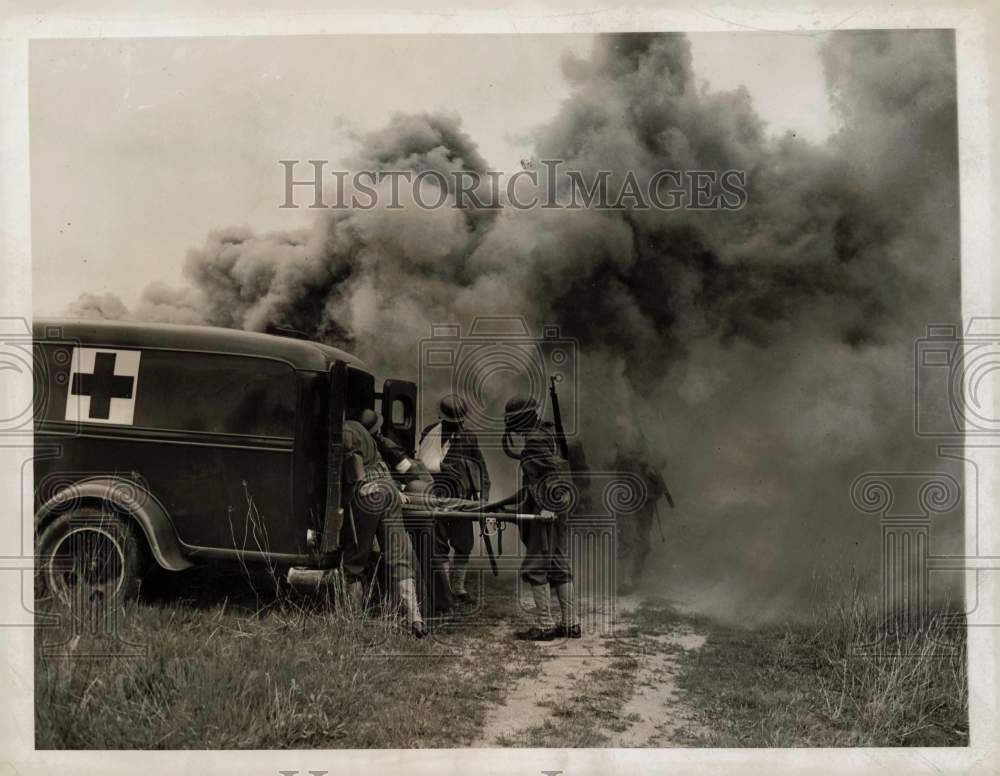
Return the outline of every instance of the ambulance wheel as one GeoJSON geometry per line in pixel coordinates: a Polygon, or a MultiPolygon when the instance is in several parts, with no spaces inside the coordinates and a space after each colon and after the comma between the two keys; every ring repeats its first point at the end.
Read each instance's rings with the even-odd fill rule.
{"type": "Polygon", "coordinates": [[[144,536],[133,521],[109,511],[93,508],[79,508],[58,516],[43,531],[38,541],[37,593],[43,598],[50,597],[64,605],[89,606],[105,606],[119,603],[138,594],[141,579],[148,565],[144,536]]]}

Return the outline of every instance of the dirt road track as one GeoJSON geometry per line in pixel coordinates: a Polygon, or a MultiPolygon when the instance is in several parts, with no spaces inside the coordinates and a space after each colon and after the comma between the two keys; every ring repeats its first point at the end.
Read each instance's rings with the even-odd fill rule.
{"type": "Polygon", "coordinates": [[[639,630],[627,626],[628,616],[641,608],[642,602],[634,597],[618,598],[612,629],[586,628],[582,639],[540,644],[541,658],[538,673],[519,679],[507,692],[502,704],[494,706],[488,711],[481,738],[473,746],[531,745],[532,732],[543,730],[555,711],[579,707],[581,696],[586,697],[589,687],[598,696],[603,685],[608,690],[628,693],[617,712],[604,711],[604,716],[613,717],[614,724],[599,724],[610,743],[604,740],[598,745],[621,747],[658,747],[678,745],[677,734],[681,728],[695,725],[694,716],[676,685],[678,651],[700,649],[706,638],[686,625],[673,623],[639,630]],[[609,680],[606,669],[614,662],[629,666],[628,676],[609,680]]]}

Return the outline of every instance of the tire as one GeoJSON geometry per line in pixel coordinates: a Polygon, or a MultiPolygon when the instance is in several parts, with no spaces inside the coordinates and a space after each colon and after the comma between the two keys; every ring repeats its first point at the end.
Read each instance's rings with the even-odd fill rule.
{"type": "Polygon", "coordinates": [[[143,576],[149,565],[144,536],[133,520],[121,516],[111,511],[97,508],[77,508],[56,517],[42,532],[37,542],[38,556],[36,579],[36,594],[43,598],[49,597],[66,605],[115,605],[137,596],[143,576]]]}

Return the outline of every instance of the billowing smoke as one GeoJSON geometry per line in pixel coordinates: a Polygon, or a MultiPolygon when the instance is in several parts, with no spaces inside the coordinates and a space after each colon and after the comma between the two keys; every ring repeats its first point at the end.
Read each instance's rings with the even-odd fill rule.
{"type": "MultiPolygon", "coordinates": [[[[936,30],[832,33],[822,51],[828,87],[843,128],[821,148],[789,134],[769,136],[746,91],[713,92],[698,83],[684,35],[604,35],[589,58],[563,63],[573,94],[534,138],[537,159],[558,159],[587,176],[610,169],[612,190],[632,170],[642,185],[658,170],[746,170],[748,202],[742,210],[419,209],[404,198],[402,209],[324,211],[309,230],[259,235],[246,228],[219,229],[187,257],[183,290],[152,284],[132,312],[110,297],[81,296],[74,313],[261,329],[270,324],[293,327],[357,352],[383,374],[415,375],[415,343],[436,322],[468,323],[478,314],[522,315],[536,329],[555,322],[581,345],[579,397],[583,437],[592,465],[609,466],[616,441],[631,445],[639,428],[661,453],[678,508],[663,518],[668,542],[657,555],[664,587],[715,613],[784,617],[803,604],[814,574],[825,567],[869,573],[879,565],[879,520],[851,509],[849,483],[864,471],[941,471],[933,446],[913,437],[913,344],[929,323],[960,319],[954,35],[936,30]]],[[[489,168],[455,116],[395,116],[386,128],[364,138],[352,169],[482,171],[489,168]]],[[[943,549],[959,550],[960,516],[935,528],[943,549]]]]}
{"type": "Polygon", "coordinates": [[[82,293],[69,307],[66,313],[70,316],[80,318],[115,319],[120,319],[128,316],[128,310],[121,300],[113,294],[107,293],[100,295],[89,293],[82,293]]]}

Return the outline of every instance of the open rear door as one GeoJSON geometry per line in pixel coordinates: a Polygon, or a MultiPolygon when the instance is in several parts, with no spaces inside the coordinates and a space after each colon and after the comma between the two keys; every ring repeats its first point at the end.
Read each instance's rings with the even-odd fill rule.
{"type": "Polygon", "coordinates": [[[347,369],[343,362],[338,361],[332,367],[330,373],[330,387],[328,401],[328,420],[329,446],[327,460],[325,508],[323,522],[320,549],[321,556],[329,556],[340,548],[340,533],[344,518],[344,513],[341,502],[341,474],[343,455],[344,398],[347,391],[347,369]]]}
{"type": "Polygon", "coordinates": [[[385,380],[381,394],[381,414],[383,418],[382,434],[394,441],[410,454],[414,453],[416,440],[416,409],[417,389],[415,383],[402,380],[385,380]]]}

